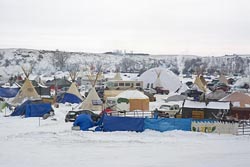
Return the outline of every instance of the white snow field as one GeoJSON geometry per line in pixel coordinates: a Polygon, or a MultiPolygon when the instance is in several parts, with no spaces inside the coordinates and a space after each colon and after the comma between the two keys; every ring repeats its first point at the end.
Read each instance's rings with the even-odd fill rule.
{"type": "Polygon", "coordinates": [[[0,113],[0,167],[70,167],[95,167],[99,166],[106,167],[116,166],[123,167],[177,167],[181,166],[186,167],[237,167],[250,166],[250,136],[237,136],[231,135],[209,134],[195,132],[175,131],[163,132],[165,133],[147,130],[141,133],[131,132],[95,132],[71,131],[72,123],[64,123],[64,117],[68,108],[65,106],[60,106],[56,110],[55,121],[50,118],[46,120],[40,120],[40,127],[38,118],[4,117],[5,113],[0,113]]]}

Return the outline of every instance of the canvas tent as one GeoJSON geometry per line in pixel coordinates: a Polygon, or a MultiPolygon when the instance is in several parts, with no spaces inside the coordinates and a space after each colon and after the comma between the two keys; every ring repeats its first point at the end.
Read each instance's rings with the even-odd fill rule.
{"type": "Polygon", "coordinates": [[[149,100],[148,96],[147,96],[141,92],[137,90],[127,90],[123,92],[116,96],[117,99],[121,98],[128,99],[129,101],[129,111],[140,110],[145,111],[149,111],[149,100]]]}
{"type": "Polygon", "coordinates": [[[120,74],[120,72],[117,72],[112,80],[120,80],[118,81],[122,80],[122,78],[120,74]]]}
{"type": "Polygon", "coordinates": [[[226,78],[222,73],[219,78],[219,82],[221,83],[225,83],[223,84],[228,85],[228,82],[226,78]]]}
{"type": "Polygon", "coordinates": [[[80,107],[81,109],[92,110],[97,111],[101,111],[102,109],[102,102],[96,91],[94,87],[92,87],[89,92],[86,98],[82,103],[80,107]]]}
{"type": "Polygon", "coordinates": [[[15,97],[12,101],[11,103],[14,105],[22,103],[24,100],[28,100],[28,99],[30,100],[41,99],[37,92],[36,91],[30,80],[27,78],[26,78],[24,83],[23,85],[15,97]]]}
{"type": "Polygon", "coordinates": [[[170,94],[171,92],[175,92],[181,87],[181,83],[178,77],[171,71],[165,68],[153,68],[151,69],[150,69],[145,72],[140,76],[139,81],[143,81],[143,87],[144,89],[148,88],[152,88],[161,87],[166,90],[169,90],[170,94]]]}
{"type": "Polygon", "coordinates": [[[80,109],[90,110],[97,111],[102,111],[103,107],[103,105],[102,101],[98,95],[95,88],[96,83],[98,79],[101,75],[101,71],[98,71],[98,73],[96,75],[95,81],[94,79],[93,81],[91,77],[89,77],[89,81],[91,82],[92,87],[91,87],[87,96],[83,102],[82,103],[80,107],[80,109]]]}
{"type": "Polygon", "coordinates": [[[205,97],[206,100],[211,101],[217,101],[223,98],[228,95],[228,93],[220,89],[219,89],[217,90],[216,90],[207,94],[205,97]]]}

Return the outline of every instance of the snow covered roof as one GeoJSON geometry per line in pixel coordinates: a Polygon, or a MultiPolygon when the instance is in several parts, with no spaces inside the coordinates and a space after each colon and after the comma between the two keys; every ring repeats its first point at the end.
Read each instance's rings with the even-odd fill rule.
{"type": "Polygon", "coordinates": [[[249,106],[250,104],[250,96],[246,94],[239,92],[233,92],[233,93],[221,99],[220,101],[230,101],[233,105],[235,107],[240,107],[244,108],[249,106]]]}
{"type": "Polygon", "coordinates": [[[116,97],[120,98],[119,97],[130,99],[148,99],[148,96],[147,96],[143,93],[137,90],[127,90],[123,92],[116,96],[116,97]]]}
{"type": "Polygon", "coordinates": [[[215,109],[224,109],[229,110],[230,108],[230,102],[209,102],[206,107],[206,108],[215,109]]]}
{"type": "Polygon", "coordinates": [[[188,108],[201,108],[206,109],[204,108],[211,109],[226,109],[226,110],[230,109],[230,102],[209,102],[206,106],[206,103],[204,102],[199,102],[195,101],[185,100],[185,102],[183,106],[183,107],[188,108]]]}
{"type": "Polygon", "coordinates": [[[199,102],[195,101],[185,100],[185,102],[183,106],[183,107],[188,108],[206,108],[206,103],[204,102],[199,102]]]}

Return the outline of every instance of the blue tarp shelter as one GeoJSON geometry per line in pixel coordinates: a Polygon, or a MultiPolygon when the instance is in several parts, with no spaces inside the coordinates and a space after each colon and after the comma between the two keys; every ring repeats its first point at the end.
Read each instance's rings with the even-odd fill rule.
{"type": "Polygon", "coordinates": [[[85,131],[90,130],[88,129],[95,126],[95,122],[92,120],[90,115],[86,114],[80,114],[76,119],[74,123],[73,122],[73,126],[78,126],[81,128],[79,129],[85,131]]]}
{"type": "Polygon", "coordinates": [[[2,88],[1,86],[0,91],[0,97],[9,98],[15,97],[17,94],[19,90],[19,88],[2,88]]]}
{"type": "Polygon", "coordinates": [[[144,118],[139,118],[125,117],[121,117],[109,116],[105,115],[103,119],[103,131],[109,132],[114,131],[131,131],[142,132],[144,129],[144,118]]]}
{"type": "Polygon", "coordinates": [[[14,111],[11,115],[12,116],[20,116],[25,115],[25,117],[42,117],[44,114],[49,113],[53,110],[51,104],[49,103],[44,103],[40,101],[34,101],[28,100],[21,104],[21,105],[16,107],[14,111]]]}
{"type": "Polygon", "coordinates": [[[185,119],[167,118],[155,119],[149,118],[145,118],[144,123],[144,129],[149,129],[159,131],[161,132],[173,130],[178,130],[191,131],[191,127],[192,119],[185,119]]]}
{"type": "Polygon", "coordinates": [[[73,94],[69,93],[65,93],[63,94],[57,98],[57,102],[60,103],[67,103],[65,102],[72,103],[81,103],[82,101],[79,97],[73,94]]]}

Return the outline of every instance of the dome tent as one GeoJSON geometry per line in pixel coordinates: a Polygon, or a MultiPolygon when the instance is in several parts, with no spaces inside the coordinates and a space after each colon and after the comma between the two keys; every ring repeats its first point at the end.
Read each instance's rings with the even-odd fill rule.
{"type": "Polygon", "coordinates": [[[127,90],[123,92],[116,96],[117,99],[122,98],[128,99],[129,101],[129,110],[132,111],[137,110],[148,111],[149,109],[149,100],[148,96],[144,95],[143,93],[137,90],[127,90]]]}
{"type": "Polygon", "coordinates": [[[153,87],[151,88],[161,87],[167,90],[171,93],[171,92],[175,92],[181,87],[181,83],[178,77],[171,71],[165,68],[157,67],[159,68],[153,68],[146,71],[140,76],[139,81],[143,81],[143,89],[148,88],[153,87]]]}

